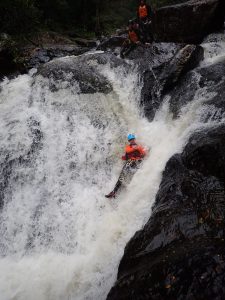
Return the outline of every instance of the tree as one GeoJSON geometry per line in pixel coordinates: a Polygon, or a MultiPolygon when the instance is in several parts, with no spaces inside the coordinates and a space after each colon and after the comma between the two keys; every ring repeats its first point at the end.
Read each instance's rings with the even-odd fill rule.
{"type": "Polygon", "coordinates": [[[21,34],[25,34],[29,33],[37,28],[39,24],[40,13],[35,4],[35,0],[0,0],[0,25],[1,31],[6,33],[19,35],[21,34]]]}

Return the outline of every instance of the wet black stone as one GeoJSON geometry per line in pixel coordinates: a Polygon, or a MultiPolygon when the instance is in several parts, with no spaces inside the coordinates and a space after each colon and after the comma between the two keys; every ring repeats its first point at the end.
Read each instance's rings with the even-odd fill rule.
{"type": "Polygon", "coordinates": [[[158,9],[155,14],[153,20],[153,26],[154,40],[160,42],[173,42],[192,43],[196,44],[200,43],[205,36],[209,33],[223,28],[225,13],[225,4],[224,0],[196,0],[192,1],[187,1],[184,3],[163,7],[158,9]]]}
{"type": "Polygon", "coordinates": [[[49,79],[49,83],[50,89],[54,91],[61,88],[61,81],[67,82],[68,86],[73,87],[77,82],[80,90],[77,90],[77,93],[86,93],[90,94],[99,92],[107,94],[112,91],[112,86],[108,79],[103,75],[101,73],[97,65],[102,65],[109,64],[113,69],[119,66],[123,66],[128,70],[128,64],[123,60],[117,57],[111,53],[96,53],[77,57],[68,57],[60,59],[55,59],[55,60],[45,64],[39,68],[37,75],[41,75],[45,78],[49,79]]]}
{"type": "Polygon", "coordinates": [[[224,116],[225,110],[225,76],[224,78],[225,70],[225,61],[223,60],[218,63],[201,67],[198,68],[184,76],[179,83],[173,90],[170,94],[171,98],[170,103],[170,107],[175,117],[179,115],[183,106],[196,99],[195,98],[197,94],[198,99],[202,96],[205,100],[203,104],[205,108],[204,121],[220,119],[224,116]]]}
{"type": "Polygon", "coordinates": [[[204,51],[202,47],[194,45],[171,44],[167,44],[168,49],[174,49],[170,53],[170,58],[167,53],[161,45],[165,44],[154,44],[153,49],[156,48],[153,55],[154,59],[152,59],[150,55],[145,61],[149,62],[149,64],[145,64],[142,68],[145,69],[142,76],[143,80],[143,86],[141,96],[141,104],[143,107],[145,115],[149,120],[153,119],[156,112],[159,108],[163,101],[163,97],[176,86],[187,72],[196,67],[203,58],[204,51]]]}
{"type": "Polygon", "coordinates": [[[121,35],[123,36],[112,36],[108,38],[107,38],[100,43],[97,48],[97,50],[104,50],[111,49],[111,50],[116,48],[117,47],[122,47],[123,42],[127,39],[127,36],[125,35],[121,35]]]}
{"type": "Polygon", "coordinates": [[[224,184],[225,172],[225,125],[214,128],[195,133],[191,138],[181,154],[174,155],[167,163],[152,212],[152,216],[142,230],[138,231],[127,245],[119,267],[118,278],[107,298],[108,300],[117,299],[161,299],[185,299],[198,300],[225,299],[225,256],[224,252],[225,242],[225,188],[224,184]]]}
{"type": "MultiPolygon", "coordinates": [[[[28,55],[25,59],[25,64],[27,69],[36,68],[37,68],[41,65],[50,61],[55,58],[58,58],[66,56],[73,56],[71,55],[77,56],[82,54],[90,50],[90,48],[88,47],[82,47],[75,45],[60,45],[56,44],[56,45],[47,45],[42,48],[37,48],[32,51],[30,55],[28,55]]],[[[24,51],[28,50],[25,47],[24,51]]]]}

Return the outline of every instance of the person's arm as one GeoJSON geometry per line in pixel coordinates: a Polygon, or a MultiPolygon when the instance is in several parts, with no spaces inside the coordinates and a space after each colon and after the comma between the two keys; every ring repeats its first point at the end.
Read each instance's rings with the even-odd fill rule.
{"type": "Polygon", "coordinates": [[[141,146],[139,144],[138,149],[139,152],[141,157],[145,157],[147,153],[147,150],[141,146]]]}

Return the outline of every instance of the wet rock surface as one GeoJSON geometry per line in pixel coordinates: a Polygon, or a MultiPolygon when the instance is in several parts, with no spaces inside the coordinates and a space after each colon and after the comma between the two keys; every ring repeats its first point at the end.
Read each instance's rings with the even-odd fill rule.
{"type": "Polygon", "coordinates": [[[87,47],[83,47],[75,45],[45,45],[44,47],[40,48],[30,49],[24,49],[23,53],[25,53],[25,64],[27,69],[36,68],[40,67],[39,66],[52,60],[56,58],[75,55],[74,56],[80,55],[90,50],[91,49],[87,47]]]}
{"type": "Polygon", "coordinates": [[[83,38],[79,38],[77,37],[73,39],[77,45],[78,45],[82,47],[91,48],[95,48],[97,46],[97,42],[95,40],[91,40],[83,38]]]}
{"type": "Polygon", "coordinates": [[[204,37],[209,33],[221,29],[223,26],[225,14],[225,2],[222,0],[196,0],[194,1],[188,1],[184,3],[179,4],[160,8],[156,12],[153,23],[154,27],[153,31],[154,35],[154,40],[162,42],[171,42],[192,43],[197,44],[201,42],[204,37]]]}
{"type": "Polygon", "coordinates": [[[225,60],[223,59],[217,63],[200,67],[184,76],[181,81],[174,89],[170,94],[171,98],[170,103],[170,108],[176,118],[180,114],[182,107],[194,100],[197,94],[198,98],[202,97],[203,103],[203,107],[209,107],[212,109],[207,109],[207,112],[204,116],[204,120],[206,121],[210,119],[215,120],[223,117],[225,113],[225,80],[224,76],[225,68],[225,60]]]}
{"type": "Polygon", "coordinates": [[[140,64],[143,69],[155,68],[171,60],[178,51],[184,46],[183,44],[169,43],[153,43],[149,45],[140,45],[138,46],[127,55],[126,58],[140,64]]]}
{"type": "MultiPolygon", "coordinates": [[[[152,60],[148,58],[144,61],[150,63],[143,66],[145,69],[143,73],[143,85],[141,99],[141,103],[143,107],[146,117],[151,121],[154,117],[155,113],[160,106],[163,100],[163,96],[175,87],[179,82],[182,77],[190,70],[196,67],[203,58],[204,54],[204,49],[200,46],[193,45],[173,44],[167,44],[171,46],[167,49],[173,47],[173,51],[168,52],[172,56],[168,56],[164,49],[156,48],[155,52],[156,51],[161,55],[158,57],[162,59],[157,59],[157,55],[153,55],[154,59],[152,60]]],[[[158,45],[164,45],[163,43],[158,45]]]]}
{"type": "Polygon", "coordinates": [[[13,40],[14,38],[4,33],[0,35],[0,79],[5,76],[14,77],[19,74],[28,72],[31,68],[37,68],[42,65],[56,58],[68,56],[78,56],[95,48],[96,50],[97,42],[93,40],[79,38],[73,39],[68,38],[67,36],[63,36],[54,32],[44,32],[41,37],[38,34],[31,39],[26,38],[22,41],[13,40]]]}
{"type": "Polygon", "coordinates": [[[160,106],[161,100],[158,96],[158,91],[160,88],[160,83],[158,79],[160,76],[164,67],[176,54],[183,46],[182,44],[168,43],[153,43],[152,45],[148,46],[141,45],[136,47],[136,48],[126,56],[127,60],[131,60],[137,67],[137,71],[139,72],[140,80],[140,84],[142,85],[141,98],[140,104],[142,107],[146,117],[150,120],[152,120],[158,107],[160,106]]]}
{"type": "Polygon", "coordinates": [[[62,87],[62,81],[64,81],[64,89],[67,84],[79,87],[78,92],[83,93],[94,93],[99,92],[104,93],[108,93],[112,91],[112,87],[109,81],[100,72],[98,68],[98,64],[103,65],[108,64],[113,67],[117,67],[121,65],[126,65],[126,62],[118,58],[112,54],[97,53],[78,57],[69,57],[55,60],[45,64],[39,70],[37,75],[41,75],[49,81],[50,87],[52,90],[56,90],[62,87]]]}
{"type": "Polygon", "coordinates": [[[136,233],[127,245],[119,268],[117,281],[107,297],[108,300],[117,299],[155,299],[159,300],[168,299],[187,299],[198,300],[225,299],[225,256],[224,252],[225,240],[224,222],[225,218],[225,192],[224,185],[225,171],[224,167],[225,161],[225,129],[224,125],[216,128],[195,133],[190,139],[182,154],[174,155],[169,161],[166,166],[150,219],[142,230],[136,233]]]}
{"type": "Polygon", "coordinates": [[[173,58],[165,67],[159,79],[161,87],[161,95],[165,94],[173,88],[178,82],[181,77],[190,70],[194,69],[204,57],[204,51],[202,47],[201,46],[191,45],[186,45],[180,50],[178,52],[173,58]]]}
{"type": "Polygon", "coordinates": [[[117,47],[121,47],[123,43],[127,38],[127,37],[126,33],[125,35],[116,36],[112,36],[104,40],[98,45],[97,50],[105,50],[109,49],[111,50],[116,48],[117,47]]]}

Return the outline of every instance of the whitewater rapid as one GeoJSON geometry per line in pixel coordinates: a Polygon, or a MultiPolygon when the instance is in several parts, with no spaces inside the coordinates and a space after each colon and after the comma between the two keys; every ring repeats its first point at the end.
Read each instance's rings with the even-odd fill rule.
{"type": "Polygon", "coordinates": [[[148,220],[166,163],[173,154],[181,151],[190,135],[195,131],[214,124],[203,122],[201,117],[205,112],[202,105],[209,97],[206,90],[200,87],[193,101],[183,108],[181,116],[174,120],[169,110],[169,98],[165,98],[164,103],[151,123],[144,118],[139,105],[141,86],[135,69],[127,74],[121,66],[113,69],[106,65],[99,68],[112,84],[113,92],[106,94],[78,94],[77,85],[70,89],[62,82],[59,91],[51,91],[43,78],[31,74],[19,76],[12,80],[5,79],[0,85],[0,132],[1,148],[0,157],[3,174],[7,179],[2,185],[4,189],[4,204],[1,211],[0,232],[0,300],[104,300],[116,279],[118,265],[127,242],[148,220]],[[108,200],[103,196],[111,190],[116,182],[122,166],[121,156],[126,142],[126,137],[129,132],[135,133],[139,142],[149,149],[149,155],[125,191],[116,200],[108,200]]]}

